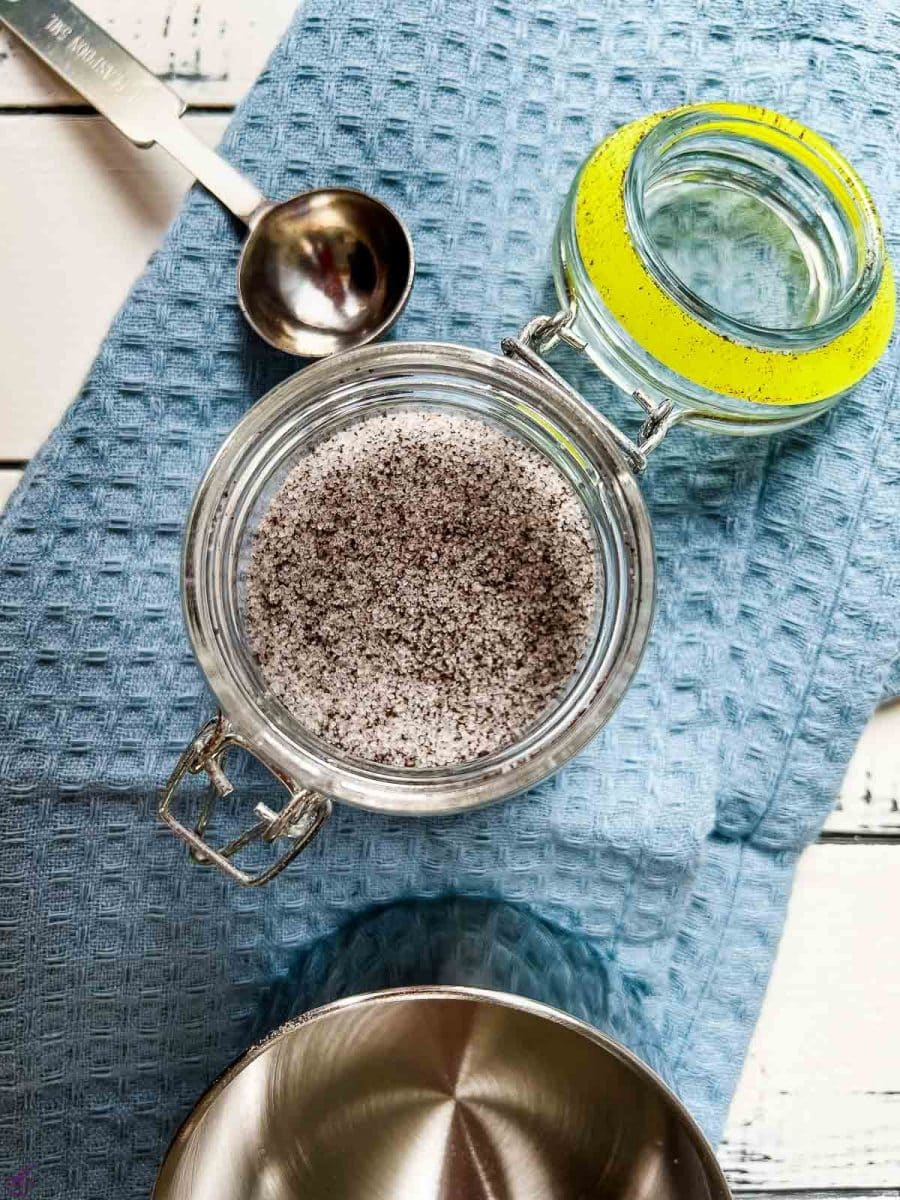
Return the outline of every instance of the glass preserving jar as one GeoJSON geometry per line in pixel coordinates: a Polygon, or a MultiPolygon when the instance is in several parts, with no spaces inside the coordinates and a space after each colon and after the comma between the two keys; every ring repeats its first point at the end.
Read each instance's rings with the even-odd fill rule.
{"type": "Polygon", "coordinates": [[[876,212],[858,176],[828,144],[790,119],[753,107],[725,104],[686,107],[624,126],[598,147],[581,167],[561,215],[554,247],[554,274],[562,308],[554,316],[538,317],[502,344],[502,355],[446,343],[395,343],[349,351],[306,368],[263,397],[228,436],[201,482],[188,519],[183,552],[182,597],[187,629],[199,663],[221,708],[184,751],[161,797],[160,815],[202,862],[215,864],[243,885],[258,885],[271,879],[317,834],[336,800],[379,812],[413,815],[458,812],[509,797],[535,785],[570,760],[608,720],[636,670],[651,627],[654,598],[654,554],[649,516],[637,480],[656,444],[680,422],[742,434],[790,428],[826,410],[876,363],[891,334],[895,294],[876,212]],[[464,414],[486,421],[541,454],[561,472],[583,505],[593,541],[596,583],[593,627],[579,664],[562,693],[516,742],[484,757],[446,767],[387,767],[346,755],[301,726],[270,689],[247,639],[245,579],[254,533],[267,507],[298,460],[322,439],[366,417],[406,407],[464,414]],[[257,804],[255,825],[218,850],[205,836],[216,798],[233,790],[222,765],[234,746],[260,759],[290,793],[280,812],[257,804]],[[639,403],[645,420],[633,441],[582,398],[541,356],[560,339],[583,351],[639,403]],[[208,775],[210,791],[193,828],[174,815],[175,792],[188,773],[208,775]],[[233,859],[248,843],[283,840],[288,848],[255,875],[240,868],[233,859]]]}

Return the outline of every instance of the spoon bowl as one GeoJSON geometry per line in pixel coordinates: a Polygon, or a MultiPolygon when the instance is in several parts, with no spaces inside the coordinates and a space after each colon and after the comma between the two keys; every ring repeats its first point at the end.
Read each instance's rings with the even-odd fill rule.
{"type": "Polygon", "coordinates": [[[300,357],[319,358],[372,341],[389,328],[400,314],[410,294],[414,272],[414,251],[405,226],[387,205],[365,193],[342,187],[305,192],[281,203],[265,206],[252,221],[238,265],[238,297],[247,321],[258,334],[276,348],[300,357]]]}

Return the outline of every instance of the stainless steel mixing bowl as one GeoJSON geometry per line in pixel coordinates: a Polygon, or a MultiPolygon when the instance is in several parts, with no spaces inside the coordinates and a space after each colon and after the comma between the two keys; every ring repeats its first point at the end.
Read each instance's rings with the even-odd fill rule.
{"type": "Polygon", "coordinates": [[[680,1102],[644,1064],[597,1030],[546,1006],[512,995],[459,988],[419,988],[375,993],[327,1005],[287,1025],[242,1057],[208,1090],[172,1142],[153,1193],[158,1200],[447,1200],[730,1200],[727,1184],[708,1142],[680,1102]]]}

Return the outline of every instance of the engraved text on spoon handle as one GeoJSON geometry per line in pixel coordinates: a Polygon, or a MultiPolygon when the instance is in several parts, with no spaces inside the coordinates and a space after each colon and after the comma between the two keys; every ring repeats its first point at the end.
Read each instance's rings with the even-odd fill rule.
{"type": "Polygon", "coordinates": [[[184,101],[69,0],[0,0],[0,19],[56,73],[83,96],[136,145],[146,147],[159,142],[237,216],[246,222],[266,203],[252,183],[190,133],[179,119],[185,107],[184,101]]]}

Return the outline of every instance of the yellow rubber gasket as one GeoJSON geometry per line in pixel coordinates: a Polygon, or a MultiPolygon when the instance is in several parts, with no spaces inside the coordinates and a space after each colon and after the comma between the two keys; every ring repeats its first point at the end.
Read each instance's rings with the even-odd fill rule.
{"type": "Polygon", "coordinates": [[[620,128],[598,147],[581,171],[575,199],[575,228],[578,248],[588,276],[608,310],[638,344],[672,371],[712,392],[761,404],[780,405],[810,404],[833,396],[856,384],[875,364],[890,341],[895,315],[895,292],[891,267],[887,258],[878,292],[869,308],[851,328],[825,345],[799,351],[754,347],[712,330],[670,296],[650,273],[630,235],[625,207],[624,186],[627,169],[638,144],[664,117],[683,112],[709,112],[715,115],[703,129],[740,133],[747,130],[746,121],[754,121],[753,136],[788,150],[830,186],[855,224],[860,221],[851,199],[853,193],[868,195],[850,166],[828,142],[795,120],[763,108],[737,103],[713,103],[689,106],[649,116],[620,128]]]}

